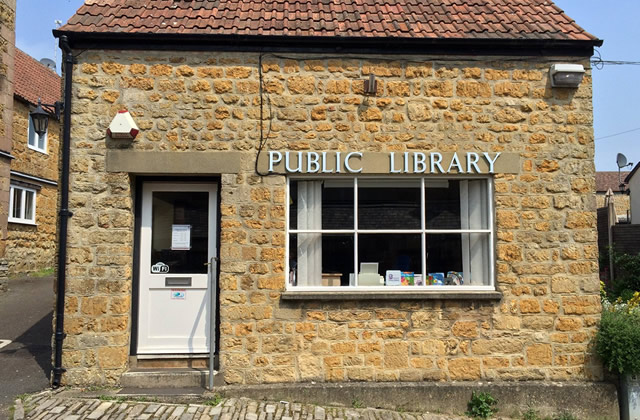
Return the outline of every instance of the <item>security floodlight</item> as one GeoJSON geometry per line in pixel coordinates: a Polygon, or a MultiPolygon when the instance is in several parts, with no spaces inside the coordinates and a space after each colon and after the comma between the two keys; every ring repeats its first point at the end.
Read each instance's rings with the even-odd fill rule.
{"type": "Polygon", "coordinates": [[[551,87],[562,87],[577,88],[581,82],[585,71],[583,65],[579,64],[553,64],[550,69],[551,87]]]}

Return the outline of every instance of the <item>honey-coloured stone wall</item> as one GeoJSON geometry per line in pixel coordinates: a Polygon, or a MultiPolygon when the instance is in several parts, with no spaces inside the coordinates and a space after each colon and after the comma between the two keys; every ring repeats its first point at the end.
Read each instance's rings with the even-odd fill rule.
{"type": "MultiPolygon", "coordinates": [[[[26,180],[16,177],[17,180],[23,180],[41,187],[36,194],[36,226],[17,223],[8,223],[6,258],[10,274],[26,273],[54,267],[55,263],[56,249],[57,208],[58,192],[57,185],[26,180]]],[[[55,182],[58,182],[58,167],[60,123],[54,119],[50,117],[47,138],[47,154],[28,148],[28,132],[30,105],[18,100],[14,100],[13,137],[12,154],[16,157],[12,162],[11,170],[55,182]]]]}
{"type": "MultiPolygon", "coordinates": [[[[12,132],[12,110],[14,86],[14,71],[16,0],[0,0],[0,150],[6,153],[11,153],[12,132]]],[[[0,156],[0,292],[6,288],[6,280],[7,270],[5,256],[9,199],[10,185],[9,180],[11,161],[8,157],[0,156]]]]}
{"type": "MultiPolygon", "coordinates": [[[[221,369],[227,384],[319,381],[494,380],[599,380],[603,372],[591,348],[600,312],[595,215],[591,77],[589,69],[578,89],[551,89],[548,76],[551,60],[505,57],[360,57],[264,56],[260,67],[258,54],[246,53],[79,51],[73,75],[72,132],[69,249],[65,324],[64,381],[75,384],[116,383],[128,366],[132,310],[135,174],[105,171],[107,149],[175,152],[243,151],[246,155],[237,173],[221,175],[220,291],[221,369]],[[500,301],[436,300],[285,301],[280,298],[285,287],[285,176],[258,176],[253,169],[260,136],[261,83],[265,150],[389,152],[415,151],[517,153],[521,160],[518,174],[495,174],[496,286],[503,295],[500,301]],[[108,124],[119,109],[129,109],[141,132],[132,143],[105,139],[108,124]],[[379,87],[375,96],[363,95],[363,80],[374,74],[379,87]]],[[[589,64],[588,58],[563,57],[556,61],[589,64]]]]}

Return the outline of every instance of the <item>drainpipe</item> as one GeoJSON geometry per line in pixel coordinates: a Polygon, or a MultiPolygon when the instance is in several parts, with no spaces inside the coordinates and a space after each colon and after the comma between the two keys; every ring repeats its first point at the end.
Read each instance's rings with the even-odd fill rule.
{"type": "Polygon", "coordinates": [[[64,110],[62,147],[60,193],[59,228],[57,270],[57,277],[56,318],[54,338],[55,342],[52,387],[59,388],[62,374],[66,371],[62,366],[62,355],[63,341],[65,337],[64,328],[65,295],[66,277],[67,237],[68,220],[72,215],[68,208],[69,202],[69,181],[70,147],[71,103],[71,90],[74,58],[66,36],[62,35],[59,41],[59,46],[63,53],[63,58],[65,78],[64,85],[64,110]]]}

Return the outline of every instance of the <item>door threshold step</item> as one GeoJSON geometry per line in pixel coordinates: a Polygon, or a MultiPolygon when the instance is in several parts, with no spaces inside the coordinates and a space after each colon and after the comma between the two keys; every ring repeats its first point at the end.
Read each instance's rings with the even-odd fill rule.
{"type": "MultiPolygon", "coordinates": [[[[209,370],[199,369],[139,369],[133,369],[123,374],[120,381],[121,385],[124,389],[184,389],[199,388],[204,389],[208,387],[209,381],[209,370]]],[[[222,377],[214,370],[214,386],[222,386],[222,377]]]]}
{"type": "Polygon", "coordinates": [[[200,397],[207,391],[201,387],[195,387],[193,388],[122,388],[117,394],[118,396],[129,397],[138,397],[142,396],[149,397],[170,397],[189,398],[200,397]]]}

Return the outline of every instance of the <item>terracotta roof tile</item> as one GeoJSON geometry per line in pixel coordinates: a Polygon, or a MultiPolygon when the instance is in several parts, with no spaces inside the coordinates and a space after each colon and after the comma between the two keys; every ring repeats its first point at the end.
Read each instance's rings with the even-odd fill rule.
{"type": "Polygon", "coordinates": [[[254,35],[267,34],[274,35],[380,37],[408,38],[543,39],[594,41],[598,39],[585,31],[549,0],[433,0],[427,1],[405,0],[85,0],[85,2],[60,30],[72,32],[114,32],[173,34],[254,35]]]}
{"type": "Polygon", "coordinates": [[[20,50],[16,48],[15,53],[15,64],[14,95],[36,106],[39,97],[43,103],[50,104],[61,99],[61,78],[57,74],[35,59],[20,50]]]}
{"type": "Polygon", "coordinates": [[[618,171],[600,171],[596,173],[596,191],[598,192],[605,193],[610,187],[614,192],[618,192],[620,189],[619,185],[621,179],[623,183],[630,172],[631,171],[621,171],[619,179],[618,171]]]}

